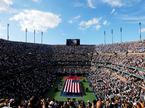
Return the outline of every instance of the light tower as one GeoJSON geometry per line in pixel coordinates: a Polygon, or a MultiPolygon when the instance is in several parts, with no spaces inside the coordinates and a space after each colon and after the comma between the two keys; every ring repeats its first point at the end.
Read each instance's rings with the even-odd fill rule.
{"type": "Polygon", "coordinates": [[[35,42],[35,37],[36,31],[34,29],[34,44],[35,42]]]}
{"type": "Polygon", "coordinates": [[[41,44],[43,44],[43,32],[41,32],[41,44]]]}
{"type": "Polygon", "coordinates": [[[104,31],[104,43],[106,46],[106,31],[104,31]]]}
{"type": "Polygon", "coordinates": [[[7,24],[7,40],[9,40],[9,26],[11,25],[7,24]]]}
{"type": "Polygon", "coordinates": [[[111,29],[112,39],[112,45],[113,43],[113,29],[111,29]]]}
{"type": "Polygon", "coordinates": [[[25,42],[27,42],[27,32],[28,32],[26,27],[25,32],[25,42]]]}
{"type": "Polygon", "coordinates": [[[141,35],[141,22],[139,22],[140,34],[139,38],[140,36],[140,42],[142,38],[141,35]]]}
{"type": "Polygon", "coordinates": [[[122,44],[122,27],[120,27],[120,41],[122,44]]]}

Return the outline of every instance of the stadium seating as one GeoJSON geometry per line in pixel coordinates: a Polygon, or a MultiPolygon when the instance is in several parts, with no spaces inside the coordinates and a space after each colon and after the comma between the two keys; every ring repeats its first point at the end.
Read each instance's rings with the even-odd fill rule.
{"type": "MultiPolygon", "coordinates": [[[[77,46],[55,45],[45,45],[29,43],[7,41],[1,39],[0,42],[0,92],[0,107],[6,106],[17,107],[22,107],[39,108],[43,106],[43,108],[66,108],[70,107],[77,108],[102,108],[104,105],[106,108],[113,107],[131,108],[134,107],[144,108],[145,96],[145,54],[144,50],[145,46],[145,42],[130,42],[118,44],[102,45],[83,45],[77,46]],[[89,101],[85,103],[83,100],[78,101],[69,99],[65,103],[63,100],[58,102],[59,101],[49,98],[45,99],[44,96],[45,93],[55,86],[54,83],[58,80],[59,75],[79,75],[85,76],[90,83],[90,85],[93,89],[96,99],[92,102],[89,101]]],[[[62,95],[67,95],[72,93],[77,95],[82,95],[79,80],[75,79],[68,78],[65,82],[62,91],[62,95]]]]}

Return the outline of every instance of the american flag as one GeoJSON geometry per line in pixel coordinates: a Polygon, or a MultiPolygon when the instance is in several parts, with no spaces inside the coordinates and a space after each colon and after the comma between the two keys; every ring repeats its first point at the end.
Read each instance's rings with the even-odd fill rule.
{"type": "Polygon", "coordinates": [[[63,91],[65,93],[80,93],[80,82],[77,80],[70,79],[66,79],[63,91]]]}

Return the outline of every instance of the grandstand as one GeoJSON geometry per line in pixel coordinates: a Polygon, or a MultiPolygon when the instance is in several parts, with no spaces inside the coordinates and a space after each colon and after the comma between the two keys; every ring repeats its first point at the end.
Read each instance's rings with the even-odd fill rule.
{"type": "Polygon", "coordinates": [[[79,45],[75,46],[59,45],[48,45],[28,43],[18,42],[9,41],[0,39],[0,44],[0,98],[0,107],[7,106],[15,107],[20,106],[34,108],[39,108],[43,106],[43,108],[47,105],[53,108],[67,108],[66,106],[77,108],[101,108],[103,107],[110,108],[108,107],[129,108],[140,106],[142,106],[138,108],[143,108],[145,100],[145,54],[144,50],[145,46],[145,42],[130,42],[118,44],[102,45],[79,45]]]}

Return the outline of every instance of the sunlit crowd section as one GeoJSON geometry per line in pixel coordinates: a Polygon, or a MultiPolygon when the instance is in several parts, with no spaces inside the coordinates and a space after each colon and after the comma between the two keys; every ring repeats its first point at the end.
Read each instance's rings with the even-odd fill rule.
{"type": "Polygon", "coordinates": [[[97,45],[82,45],[78,46],[56,45],[47,45],[28,43],[7,41],[5,40],[0,40],[0,107],[7,108],[144,108],[145,106],[145,43],[144,41],[120,43],[121,44],[97,45]],[[81,75],[87,78],[88,81],[93,90],[96,100],[92,101],[92,103],[89,99],[86,103],[84,100],[69,99],[69,97],[67,101],[58,101],[50,97],[45,97],[45,93],[55,86],[55,83],[60,75],[81,75]]]}

